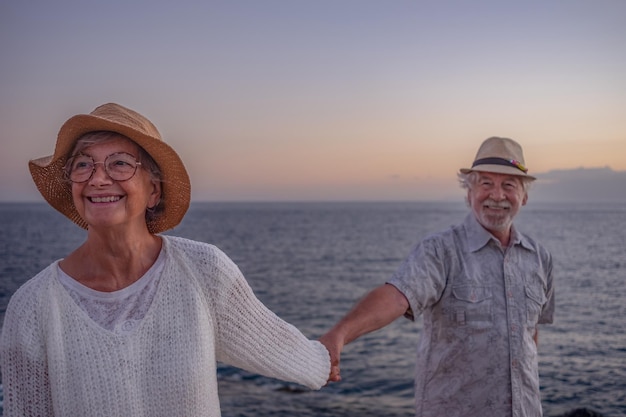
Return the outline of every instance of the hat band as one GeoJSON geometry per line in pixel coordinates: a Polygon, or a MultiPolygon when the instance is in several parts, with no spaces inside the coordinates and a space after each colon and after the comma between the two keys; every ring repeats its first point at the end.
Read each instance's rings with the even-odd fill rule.
{"type": "Polygon", "coordinates": [[[500,165],[507,166],[516,168],[525,173],[529,170],[520,162],[512,159],[508,159],[495,157],[491,157],[489,158],[484,158],[474,161],[472,168],[476,167],[478,165],[487,165],[485,164],[500,165]]]}

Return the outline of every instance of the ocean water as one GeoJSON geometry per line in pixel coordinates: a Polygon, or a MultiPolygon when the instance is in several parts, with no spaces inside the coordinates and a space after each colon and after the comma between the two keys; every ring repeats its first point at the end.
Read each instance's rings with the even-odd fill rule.
{"type": "MultiPolygon", "coordinates": [[[[180,226],[168,233],[216,244],[237,263],[260,299],[281,317],[295,325],[310,338],[317,338],[345,314],[352,305],[369,290],[385,281],[403,260],[419,239],[430,233],[462,221],[468,209],[460,203],[194,203],[180,226]]],[[[626,208],[615,204],[531,204],[522,209],[517,222],[519,228],[544,243],[554,254],[557,290],[557,307],[555,323],[540,329],[540,373],[544,415],[557,417],[576,408],[587,408],[608,416],[626,416],[626,208]]],[[[342,382],[314,391],[224,366],[218,370],[223,417],[331,417],[396,417],[413,415],[413,382],[415,347],[422,323],[400,319],[383,329],[365,336],[346,347],[342,356],[342,382]]],[[[45,204],[0,204],[0,321],[11,295],[20,285],[54,260],[62,257],[83,241],[85,233],[45,204]]]]}

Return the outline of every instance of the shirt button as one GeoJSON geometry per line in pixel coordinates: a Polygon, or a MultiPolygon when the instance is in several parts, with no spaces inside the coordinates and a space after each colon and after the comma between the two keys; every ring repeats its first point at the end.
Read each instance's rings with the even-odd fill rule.
{"type": "Polygon", "coordinates": [[[126,332],[132,331],[135,326],[135,323],[129,319],[122,324],[122,330],[126,332]]]}

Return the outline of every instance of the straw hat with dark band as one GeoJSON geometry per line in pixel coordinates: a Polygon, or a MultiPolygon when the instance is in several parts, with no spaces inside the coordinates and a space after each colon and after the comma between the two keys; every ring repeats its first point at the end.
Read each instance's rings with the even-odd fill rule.
{"type": "Polygon", "coordinates": [[[473,171],[488,172],[520,176],[533,180],[537,178],[527,174],[528,170],[525,165],[522,148],[518,143],[511,139],[498,137],[490,137],[481,144],[471,168],[464,168],[460,169],[461,173],[467,174],[473,171]]]}
{"type": "Polygon", "coordinates": [[[83,228],[87,229],[87,223],[80,217],[73,203],[70,185],[64,176],[64,165],[78,138],[89,132],[98,131],[109,131],[118,133],[131,139],[141,147],[153,158],[160,168],[162,176],[162,199],[164,211],[147,223],[151,233],[158,233],[172,228],[179,224],[187,210],[190,202],[190,180],[182,161],[176,152],[162,140],[158,130],[148,119],[136,112],[118,104],[110,103],[99,106],[89,114],[76,115],[67,120],[59,131],[54,154],[49,156],[29,161],[29,166],[32,177],[41,194],[50,205],[83,228]]]}

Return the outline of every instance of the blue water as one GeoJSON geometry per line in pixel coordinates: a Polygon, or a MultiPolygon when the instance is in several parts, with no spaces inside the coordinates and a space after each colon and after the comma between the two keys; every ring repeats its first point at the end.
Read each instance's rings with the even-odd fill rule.
{"type": "MultiPolygon", "coordinates": [[[[370,289],[385,281],[421,237],[461,221],[468,210],[462,203],[253,203],[194,203],[180,226],[168,233],[217,244],[239,265],[259,298],[280,316],[295,325],[311,338],[319,337],[370,289]]],[[[546,416],[559,416],[574,409],[585,407],[609,416],[626,416],[626,255],[626,208],[616,205],[579,205],[531,204],[519,214],[518,227],[544,243],[554,254],[557,285],[557,310],[555,324],[540,328],[540,367],[544,412],[546,416]]],[[[218,368],[223,417],[314,417],[335,416],[394,417],[414,415],[412,387],[415,347],[421,324],[400,319],[384,329],[366,336],[347,346],[342,357],[342,381],[315,392],[224,366],[218,368]]],[[[9,298],[19,285],[56,259],[62,257],[83,241],[84,232],[44,204],[0,204],[0,320],[9,298]]]]}

